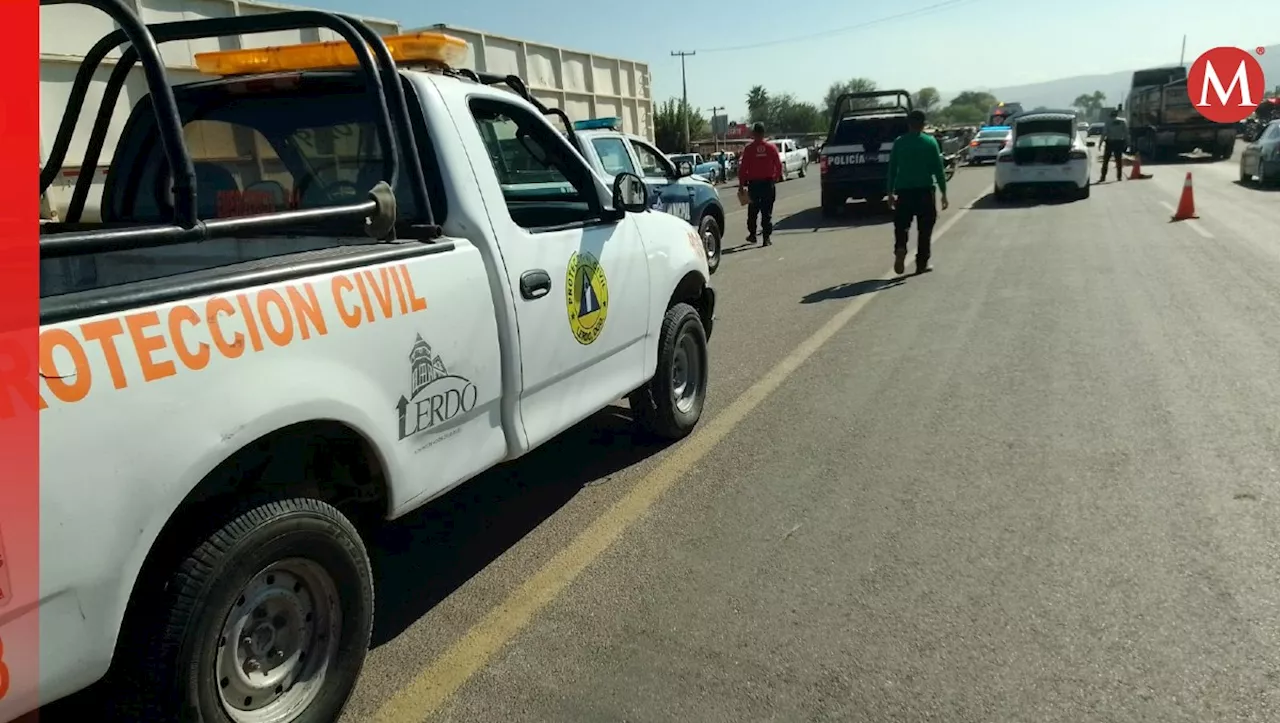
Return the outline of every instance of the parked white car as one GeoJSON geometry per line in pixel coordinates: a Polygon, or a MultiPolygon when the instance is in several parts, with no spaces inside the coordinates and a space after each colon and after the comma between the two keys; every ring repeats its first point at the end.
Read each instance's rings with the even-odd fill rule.
{"type": "Polygon", "coordinates": [[[1043,190],[1060,189],[1072,191],[1080,199],[1088,198],[1090,191],[1090,173],[1093,142],[1083,140],[1076,131],[1074,115],[1059,113],[1030,113],[1016,118],[1013,122],[1010,142],[998,153],[995,174],[994,194],[997,201],[1003,201],[1013,192],[1023,190],[1043,190]]]}
{"type": "Polygon", "coordinates": [[[809,160],[809,154],[807,150],[802,148],[792,139],[773,139],[769,141],[778,149],[783,165],[783,180],[794,174],[798,178],[805,177],[809,160]]]}

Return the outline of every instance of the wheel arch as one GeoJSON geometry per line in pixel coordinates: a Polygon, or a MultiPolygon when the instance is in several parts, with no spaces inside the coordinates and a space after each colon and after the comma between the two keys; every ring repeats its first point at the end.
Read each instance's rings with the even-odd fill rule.
{"type": "Polygon", "coordinates": [[[371,439],[351,424],[330,419],[314,419],[291,423],[264,434],[236,449],[206,474],[176,506],[150,544],[131,586],[113,647],[112,668],[118,664],[145,625],[144,621],[150,612],[148,602],[155,598],[147,588],[164,582],[166,571],[172,570],[185,556],[190,540],[203,539],[241,507],[273,497],[291,496],[312,497],[328,502],[348,516],[362,534],[386,517],[389,501],[389,469],[371,439]],[[322,469],[323,475],[307,474],[322,469]]]}

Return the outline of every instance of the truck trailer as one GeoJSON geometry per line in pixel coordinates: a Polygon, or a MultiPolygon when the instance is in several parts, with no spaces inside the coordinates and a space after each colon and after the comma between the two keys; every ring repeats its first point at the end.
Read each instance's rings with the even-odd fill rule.
{"type": "Polygon", "coordinates": [[[1180,65],[1138,71],[1134,73],[1125,107],[1131,132],[1131,149],[1145,160],[1154,161],[1168,160],[1178,155],[1199,150],[1217,160],[1230,158],[1234,151],[1236,128],[1234,124],[1215,123],[1202,116],[1192,104],[1187,87],[1187,69],[1180,65]]]}
{"type": "Polygon", "coordinates": [[[573,122],[602,118],[622,118],[622,131],[654,141],[653,110],[650,69],[646,63],[601,55],[444,24],[437,24],[417,31],[442,32],[467,41],[469,46],[467,58],[460,66],[476,71],[500,75],[516,75],[523,79],[531,95],[548,107],[563,110],[573,122]]]}

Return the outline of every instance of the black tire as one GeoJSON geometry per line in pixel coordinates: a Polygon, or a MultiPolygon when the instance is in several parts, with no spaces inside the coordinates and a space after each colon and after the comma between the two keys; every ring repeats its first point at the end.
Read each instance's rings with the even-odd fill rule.
{"type": "Polygon", "coordinates": [[[707,252],[707,257],[709,273],[714,274],[720,265],[721,257],[722,230],[714,217],[709,213],[704,213],[700,220],[698,231],[699,238],[707,252]],[[713,235],[714,241],[708,242],[707,234],[713,235]],[[709,244],[714,248],[706,249],[709,244]]]}
{"type": "Polygon", "coordinates": [[[1091,189],[1091,184],[1087,180],[1085,187],[1082,189],[1077,189],[1076,196],[1078,200],[1086,200],[1090,197],[1091,189]]]}
{"type": "Polygon", "coordinates": [[[835,201],[835,197],[825,193],[821,194],[821,212],[824,217],[831,218],[838,216],[839,212],[844,204],[843,200],[839,202],[835,201]]]}
{"type": "Polygon", "coordinates": [[[1234,154],[1234,144],[1228,146],[1224,146],[1219,149],[1218,156],[1220,160],[1227,160],[1232,158],[1234,154]]]}
{"type": "MultiPolygon", "coordinates": [[[[261,503],[235,515],[195,544],[166,580],[151,589],[158,598],[140,663],[145,689],[137,702],[146,713],[139,720],[228,723],[232,720],[224,710],[222,689],[236,690],[218,668],[219,654],[236,656],[245,652],[238,641],[227,641],[223,631],[233,615],[264,616],[248,640],[265,631],[273,649],[278,642],[270,630],[291,630],[294,618],[313,631],[300,633],[295,644],[286,636],[280,644],[285,665],[297,660],[299,678],[307,678],[308,650],[329,659],[322,684],[290,723],[330,723],[340,716],[360,674],[370,642],[373,618],[373,579],[366,549],[355,527],[338,509],[315,499],[295,498],[261,503]],[[293,594],[268,599],[266,591],[287,587],[293,594]],[[335,643],[325,622],[340,621],[335,643]],[[327,597],[337,600],[336,607],[317,603],[327,597]],[[260,604],[253,608],[255,584],[260,604]],[[267,611],[284,600],[280,611],[267,611]]],[[[271,661],[273,655],[260,649],[252,655],[271,661]]],[[[290,684],[288,691],[306,688],[290,684]]]]}
{"type": "Polygon", "coordinates": [[[661,329],[656,370],[653,379],[630,395],[629,402],[637,422],[649,433],[662,439],[674,441],[688,436],[697,425],[705,405],[709,370],[706,333],[701,318],[693,307],[685,303],[677,303],[666,312],[661,329]],[[679,368],[685,369],[684,381],[696,385],[685,400],[676,399],[682,392],[675,375],[679,368]],[[686,361],[681,366],[677,357],[684,357],[686,361]],[[693,356],[693,363],[687,360],[693,356]]]}
{"type": "Polygon", "coordinates": [[[1007,191],[1003,191],[997,187],[993,187],[993,196],[994,200],[998,203],[1005,203],[1008,199],[1008,195],[1007,191]]]}
{"type": "Polygon", "coordinates": [[[799,178],[805,178],[806,176],[807,162],[806,164],[802,164],[801,168],[799,172],[799,178]]]}

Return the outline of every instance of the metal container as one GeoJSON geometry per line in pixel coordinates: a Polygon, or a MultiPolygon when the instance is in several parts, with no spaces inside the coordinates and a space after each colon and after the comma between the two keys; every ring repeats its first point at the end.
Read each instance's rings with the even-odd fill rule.
{"type": "Polygon", "coordinates": [[[654,140],[650,71],[646,63],[607,56],[442,24],[437,25],[419,29],[444,32],[467,41],[470,49],[464,66],[476,71],[504,75],[516,74],[525,81],[532,95],[548,106],[562,109],[573,120],[612,117],[621,117],[624,131],[654,140]]]}

